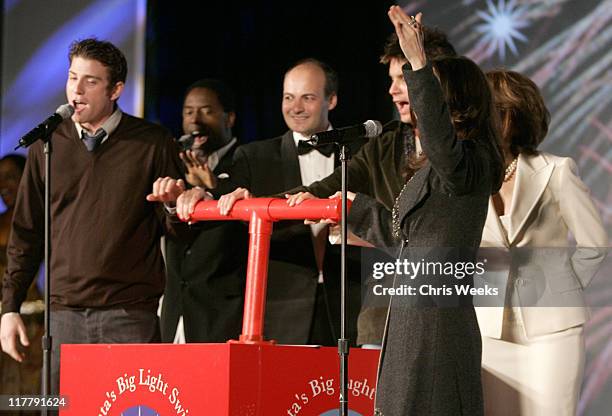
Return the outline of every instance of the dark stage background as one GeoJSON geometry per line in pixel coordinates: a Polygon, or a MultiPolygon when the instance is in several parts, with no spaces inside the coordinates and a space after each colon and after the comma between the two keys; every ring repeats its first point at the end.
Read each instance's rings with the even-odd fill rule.
{"type": "MultiPolygon", "coordinates": [[[[126,54],[130,63],[130,79],[120,104],[125,111],[159,122],[179,135],[184,88],[201,77],[219,77],[236,89],[238,121],[234,132],[243,143],[277,136],[287,130],[281,115],[282,74],[295,61],[310,55],[330,63],[340,75],[339,104],[329,117],[336,128],[375,118],[385,123],[395,116],[388,93],[387,67],[378,63],[385,39],[392,31],[386,12],[392,1],[371,0],[364,3],[341,1],[271,2],[197,2],[157,0],[0,0],[0,52],[3,58],[0,67],[0,155],[10,153],[18,139],[65,101],[64,88],[68,63],[66,57],[69,41],[93,35],[116,43],[126,54]]],[[[399,2],[411,13],[423,10],[425,23],[445,30],[459,53],[473,58],[485,69],[502,66],[524,72],[538,83],[554,118],[542,150],[576,159],[581,176],[590,189],[610,234],[612,216],[612,0],[417,0],[399,2]]],[[[612,255],[586,293],[595,304],[608,306],[593,309],[593,317],[587,327],[587,355],[586,372],[578,414],[584,416],[610,416],[612,407],[612,255]]]]}
{"type": "Polygon", "coordinates": [[[225,6],[217,2],[205,2],[190,4],[157,0],[150,0],[148,4],[145,114],[147,118],[159,121],[179,134],[183,91],[197,78],[216,77],[226,80],[235,90],[238,99],[236,135],[244,142],[273,137],[286,132],[281,112],[282,81],[285,70],[294,62],[304,57],[312,56],[327,62],[338,71],[340,80],[339,104],[330,114],[331,122],[338,127],[362,122],[368,119],[378,119],[384,123],[393,117],[393,109],[388,95],[387,67],[377,62],[386,36],[393,30],[385,12],[392,3],[385,1],[370,1],[365,4],[329,1],[293,2],[227,2],[225,6]]]}

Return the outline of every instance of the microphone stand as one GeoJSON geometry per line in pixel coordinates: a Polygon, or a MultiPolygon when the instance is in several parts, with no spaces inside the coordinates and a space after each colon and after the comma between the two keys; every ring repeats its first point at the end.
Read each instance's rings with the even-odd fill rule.
{"type": "MultiPolygon", "coordinates": [[[[52,153],[51,134],[49,130],[44,137],[45,171],[45,178],[44,183],[45,187],[44,204],[45,208],[44,223],[44,271],[45,275],[44,294],[44,332],[42,338],[43,360],[42,392],[44,396],[49,396],[51,389],[50,383],[51,379],[51,362],[52,338],[50,330],[50,299],[51,277],[50,268],[51,246],[51,206],[50,201],[51,187],[51,157],[52,153]]],[[[48,408],[44,407],[42,413],[44,416],[48,416],[48,408]]]]}
{"type": "MultiPolygon", "coordinates": [[[[46,123],[44,126],[45,131],[40,139],[44,142],[45,165],[44,188],[44,274],[45,278],[44,291],[44,332],[42,338],[43,361],[42,376],[42,392],[43,396],[49,396],[51,391],[51,358],[52,340],[50,328],[50,299],[51,277],[50,267],[51,247],[51,205],[50,201],[51,191],[51,159],[52,151],[51,136],[54,129],[50,129],[46,123]]],[[[41,411],[42,415],[46,416],[50,413],[46,406],[41,411]]],[[[29,147],[32,143],[18,145],[15,149],[22,147],[29,147]]]]}
{"type": "Polygon", "coordinates": [[[340,338],[338,341],[338,352],[340,359],[340,395],[339,400],[341,416],[348,416],[348,369],[349,347],[349,341],[346,337],[346,330],[348,306],[346,297],[348,292],[346,273],[346,258],[348,227],[347,220],[348,207],[347,200],[348,166],[348,162],[351,157],[350,150],[344,143],[340,148],[341,176],[341,193],[342,197],[341,222],[341,325],[340,338]]]}
{"type": "MultiPolygon", "coordinates": [[[[333,142],[334,146],[340,149],[339,156],[341,164],[341,196],[342,200],[341,209],[341,308],[341,316],[340,337],[338,340],[338,351],[340,364],[339,369],[339,375],[340,393],[339,398],[340,416],[348,416],[348,369],[349,347],[349,341],[346,337],[346,333],[348,309],[347,297],[348,287],[346,275],[346,258],[348,227],[347,218],[348,209],[347,196],[348,170],[348,162],[351,158],[350,149],[345,143],[333,142]]],[[[319,147],[327,144],[319,144],[317,139],[312,138],[310,141],[313,147],[319,147]]]]}

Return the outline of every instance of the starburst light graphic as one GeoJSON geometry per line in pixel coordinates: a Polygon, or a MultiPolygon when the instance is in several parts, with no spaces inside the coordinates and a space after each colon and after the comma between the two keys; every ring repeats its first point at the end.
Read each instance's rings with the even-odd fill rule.
{"type": "Polygon", "coordinates": [[[491,0],[487,0],[488,12],[477,10],[477,15],[485,22],[476,26],[476,32],[483,35],[477,45],[477,48],[487,48],[484,54],[488,59],[496,50],[501,61],[505,60],[507,46],[516,57],[518,53],[514,40],[514,38],[526,43],[527,39],[519,30],[530,25],[526,17],[527,6],[517,6],[516,0],[498,0],[496,7],[491,0]]]}

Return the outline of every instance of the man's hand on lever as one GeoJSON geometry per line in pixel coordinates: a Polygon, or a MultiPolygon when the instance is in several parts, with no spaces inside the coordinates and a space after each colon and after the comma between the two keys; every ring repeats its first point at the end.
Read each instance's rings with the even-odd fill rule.
{"type": "Polygon", "coordinates": [[[160,178],[153,183],[152,193],[146,196],[147,201],[154,202],[161,202],[169,204],[173,204],[177,199],[185,190],[185,182],[181,179],[176,179],[169,177],[160,178]]]}
{"type": "Polygon", "coordinates": [[[176,213],[179,219],[186,221],[190,219],[195,209],[197,203],[202,200],[211,200],[214,198],[202,188],[197,186],[184,192],[178,197],[176,204],[176,213]]]}
{"type": "Polygon", "coordinates": [[[239,187],[232,192],[224,195],[219,198],[217,206],[218,206],[221,215],[228,215],[236,201],[251,198],[251,194],[248,189],[239,187]]]}
{"type": "Polygon", "coordinates": [[[316,197],[310,193],[308,192],[299,192],[295,194],[284,194],[287,199],[287,204],[291,207],[298,205],[305,200],[310,199],[315,199],[316,197]]]}

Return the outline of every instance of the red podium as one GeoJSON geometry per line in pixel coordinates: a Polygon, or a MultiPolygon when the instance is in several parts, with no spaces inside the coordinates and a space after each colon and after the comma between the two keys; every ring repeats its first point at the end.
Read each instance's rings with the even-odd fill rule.
{"type": "MultiPolygon", "coordinates": [[[[61,392],[68,397],[69,407],[60,414],[64,416],[83,416],[87,415],[120,416],[188,415],[207,416],[293,416],[336,415],[338,406],[338,356],[336,348],[228,343],[224,344],[74,345],[62,346],[61,392]]],[[[350,352],[349,401],[351,416],[372,415],[378,351],[354,349],[350,352]]]]}
{"type": "MultiPolygon", "coordinates": [[[[248,220],[250,238],[242,335],[239,340],[224,344],[150,345],[63,345],[62,349],[60,391],[67,396],[70,404],[61,415],[146,416],[164,415],[265,416],[286,415],[290,416],[337,415],[339,387],[338,382],[339,361],[336,347],[278,346],[264,339],[263,329],[269,248],[273,222],[290,219],[325,219],[340,220],[341,200],[308,200],[295,207],[289,207],[284,199],[258,198],[237,202],[228,216],[221,216],[214,201],[199,202],[191,220],[248,220]]],[[[349,396],[350,415],[372,415],[378,351],[354,349],[350,353],[349,396]]]]}

